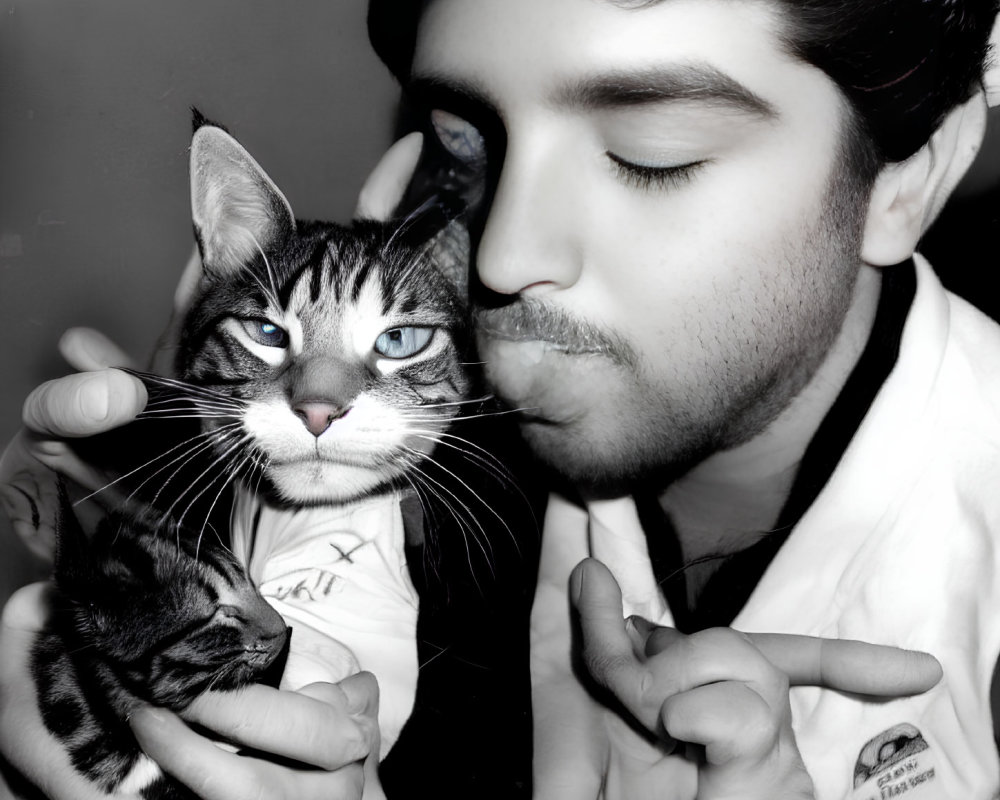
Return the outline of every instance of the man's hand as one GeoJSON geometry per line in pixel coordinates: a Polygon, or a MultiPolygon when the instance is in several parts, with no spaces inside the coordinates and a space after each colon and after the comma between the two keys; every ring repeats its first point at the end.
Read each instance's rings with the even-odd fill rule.
{"type": "Polygon", "coordinates": [[[212,745],[211,741],[190,728],[178,717],[163,709],[147,707],[135,713],[130,723],[142,748],[154,761],[205,800],[240,800],[251,797],[327,800],[331,798],[360,798],[378,800],[384,798],[377,775],[379,740],[377,723],[378,687],[371,673],[358,673],[337,684],[315,683],[291,693],[256,684],[234,693],[209,692],[199,697],[183,715],[186,721],[197,723],[231,741],[262,755],[235,754],[212,745]]]}
{"type": "Polygon", "coordinates": [[[532,677],[536,724],[536,796],[545,800],[593,798],[699,798],[812,798],[812,785],[799,754],[791,724],[788,690],[791,685],[811,685],[882,697],[907,696],[929,690],[942,677],[939,663],[929,655],[857,642],[778,634],[748,634],[729,629],[712,629],[687,636],[638,618],[623,619],[621,592],[612,574],[600,562],[585,557],[587,514],[563,500],[553,497],[546,521],[538,594],[532,620],[532,677]],[[579,619],[579,641],[572,640],[571,617],[579,619]],[[578,656],[575,673],[569,663],[578,656]]]}
{"type": "MultiPolygon", "coordinates": [[[[243,800],[256,797],[297,800],[355,798],[379,800],[384,797],[377,779],[377,685],[369,673],[352,676],[339,684],[314,684],[292,693],[255,685],[234,693],[208,692],[193,703],[184,716],[240,746],[273,756],[239,755],[220,748],[165,709],[142,708],[132,715],[131,724],[141,746],[154,760],[205,800],[243,800]]],[[[66,752],[45,729],[38,712],[29,665],[31,642],[46,623],[49,585],[35,584],[16,592],[4,610],[0,644],[0,749],[14,766],[53,800],[84,800],[108,797],[73,770],[66,752]]]]}
{"type": "Polygon", "coordinates": [[[699,745],[705,755],[698,768],[697,798],[812,798],[812,785],[797,748],[792,728],[788,688],[797,685],[821,686],[847,692],[889,698],[921,693],[933,687],[941,677],[940,664],[927,654],[859,642],[792,635],[742,633],[729,628],[709,629],[687,636],[638,618],[622,619],[621,593],[613,575],[599,562],[592,559],[581,562],[570,576],[571,598],[580,620],[583,661],[593,679],[612,693],[643,728],[669,746],[679,743],[699,745]]]}
{"type": "Polygon", "coordinates": [[[25,427],[14,438],[0,457],[0,500],[19,537],[31,551],[44,560],[51,560],[55,541],[56,473],[61,474],[85,489],[96,492],[113,478],[77,457],[67,441],[106,432],[132,421],[145,405],[148,396],[141,382],[124,372],[109,367],[129,366],[131,361],[119,348],[98,332],[82,328],[69,330],[60,341],[60,350],[70,365],[82,371],[41,385],[33,391],[25,401],[22,414],[25,427]]]}

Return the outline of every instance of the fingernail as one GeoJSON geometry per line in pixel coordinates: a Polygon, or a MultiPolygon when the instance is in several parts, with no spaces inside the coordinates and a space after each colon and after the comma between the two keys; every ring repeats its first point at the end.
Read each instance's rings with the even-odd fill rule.
{"type": "Polygon", "coordinates": [[[350,716],[363,716],[370,713],[378,700],[378,687],[374,677],[369,673],[357,673],[341,681],[340,686],[346,697],[346,710],[350,716]]]}
{"type": "Polygon", "coordinates": [[[575,567],[570,576],[569,589],[571,601],[575,606],[581,601],[584,589],[584,573],[587,569],[587,561],[583,560],[575,567]]]}
{"type": "Polygon", "coordinates": [[[625,631],[634,652],[636,656],[641,657],[645,655],[645,648],[649,633],[653,630],[654,626],[642,617],[637,615],[631,615],[625,619],[625,631]]]}
{"type": "Polygon", "coordinates": [[[141,705],[133,709],[129,717],[130,721],[137,719],[141,720],[147,719],[156,724],[163,724],[166,719],[165,715],[156,707],[147,705],[141,705]]]}
{"type": "Polygon", "coordinates": [[[78,394],[80,411],[89,419],[96,422],[100,422],[106,420],[109,414],[110,406],[105,378],[101,375],[96,375],[87,378],[80,384],[78,394]]]}
{"type": "Polygon", "coordinates": [[[140,705],[133,708],[126,721],[141,745],[150,736],[157,736],[167,723],[166,717],[162,711],[148,705],[140,705]]]}
{"type": "Polygon", "coordinates": [[[106,353],[102,351],[98,344],[90,333],[81,331],[72,342],[80,352],[95,365],[102,365],[106,363],[106,353]]]}

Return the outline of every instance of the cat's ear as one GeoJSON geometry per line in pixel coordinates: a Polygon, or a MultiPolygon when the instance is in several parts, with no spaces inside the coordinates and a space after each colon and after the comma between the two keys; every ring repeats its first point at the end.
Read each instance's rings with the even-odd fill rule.
{"type": "Polygon", "coordinates": [[[426,251],[430,260],[458,291],[460,297],[468,298],[468,290],[471,247],[464,205],[459,199],[449,196],[437,196],[424,204],[410,215],[401,225],[401,232],[413,247],[426,251]]]}
{"type": "Polygon", "coordinates": [[[467,298],[469,290],[469,274],[471,249],[468,229],[461,219],[454,219],[431,240],[431,260],[456,288],[461,298],[467,298]]]}
{"type": "Polygon", "coordinates": [[[216,125],[204,124],[196,130],[191,143],[190,171],[192,215],[206,276],[222,277],[241,269],[259,253],[264,254],[281,243],[294,228],[294,216],[286,198],[249,153],[229,134],[216,125]]]}

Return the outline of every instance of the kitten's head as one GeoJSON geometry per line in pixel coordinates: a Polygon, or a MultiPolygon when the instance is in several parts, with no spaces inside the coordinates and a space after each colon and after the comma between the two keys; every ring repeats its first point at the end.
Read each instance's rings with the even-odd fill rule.
{"type": "Polygon", "coordinates": [[[180,710],[207,688],[232,689],[260,679],[282,651],[288,633],[282,617],[262,598],[246,571],[227,549],[186,531],[159,529],[122,514],[113,514],[103,519],[93,537],[86,537],[68,506],[61,515],[54,577],[65,611],[74,630],[72,635],[84,654],[104,664],[114,675],[125,696],[180,710]]]}
{"type": "Polygon", "coordinates": [[[269,489],[276,498],[296,505],[349,501],[399,484],[428,454],[466,398],[469,382],[465,369],[467,234],[437,205],[390,225],[367,220],[349,227],[296,220],[285,198],[251,156],[223,129],[205,123],[194,132],[191,155],[192,208],[204,273],[184,323],[176,368],[181,379],[212,391],[204,400],[206,427],[215,431],[215,451],[251,485],[269,489]]]}

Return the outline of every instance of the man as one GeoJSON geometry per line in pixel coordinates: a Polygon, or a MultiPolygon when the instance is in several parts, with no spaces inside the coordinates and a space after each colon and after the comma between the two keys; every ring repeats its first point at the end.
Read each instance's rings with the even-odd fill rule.
{"type": "MultiPolygon", "coordinates": [[[[549,501],[532,623],[535,794],[540,797],[772,797],[993,796],[999,785],[986,693],[1000,642],[991,621],[997,503],[993,498],[999,388],[990,360],[1000,343],[995,326],[943,291],[926,265],[909,261],[922,231],[971,160],[982,136],[984,107],[975,92],[994,4],[872,4],[669,0],[635,3],[583,0],[433,0],[398,30],[385,24],[416,4],[374,5],[373,32],[451,163],[445,174],[474,176],[469,196],[484,196],[476,259],[481,355],[498,394],[520,411],[524,437],[570,498],[549,501]],[[926,659],[857,646],[767,635],[776,633],[870,640],[934,654],[944,667],[944,681],[926,659]],[[579,618],[581,643],[572,640],[572,612],[579,618]],[[571,653],[583,655],[583,671],[572,670],[571,653]],[[865,694],[911,697],[874,702],[865,694]]],[[[134,725],[148,751],[208,797],[229,797],[222,775],[246,775],[245,766],[187,744],[193,735],[174,719],[143,713],[134,725]]],[[[331,767],[345,754],[309,761],[304,743],[266,734],[267,719],[233,721],[235,704],[219,701],[194,716],[217,730],[239,727],[261,748],[331,767]]],[[[80,384],[63,382],[34,397],[28,417],[38,431],[87,432],[73,413],[61,419],[80,384]]],[[[134,387],[119,385],[102,406],[100,429],[142,407],[134,387]]],[[[275,797],[302,776],[269,763],[255,768],[275,797]]],[[[356,686],[325,693],[341,724],[356,686]]],[[[391,162],[367,196],[384,200],[381,178],[408,172],[391,162]]]]}

